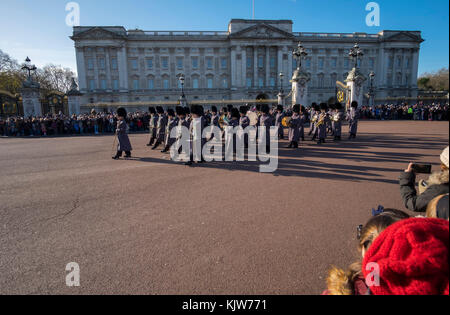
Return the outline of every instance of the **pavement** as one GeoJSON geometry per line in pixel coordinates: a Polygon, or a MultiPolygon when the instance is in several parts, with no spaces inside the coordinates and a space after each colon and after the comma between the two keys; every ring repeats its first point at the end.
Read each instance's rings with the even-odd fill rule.
{"type": "Polygon", "coordinates": [[[299,150],[284,149],[285,142],[281,143],[279,167],[275,173],[259,174],[259,162],[215,162],[191,168],[171,162],[168,156],[147,148],[148,135],[130,135],[134,148],[132,160],[112,161],[111,156],[113,136],[27,139],[0,138],[0,294],[184,294],[193,295],[216,294],[224,295],[241,294],[261,295],[272,294],[320,294],[325,287],[326,274],[332,264],[344,268],[357,259],[356,227],[370,219],[372,209],[379,205],[404,210],[398,187],[398,175],[411,162],[431,163],[438,169],[440,152],[448,145],[449,133],[448,122],[362,121],[359,136],[355,141],[329,142],[321,146],[309,141],[302,143],[299,150]],[[80,287],[66,287],[66,264],[76,262],[80,267],[80,287]]]}

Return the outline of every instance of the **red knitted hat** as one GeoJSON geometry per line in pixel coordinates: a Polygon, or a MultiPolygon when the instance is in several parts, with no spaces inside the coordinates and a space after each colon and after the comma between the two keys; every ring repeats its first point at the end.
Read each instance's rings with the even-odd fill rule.
{"type": "Polygon", "coordinates": [[[379,286],[370,286],[371,293],[375,295],[449,295],[449,263],[448,259],[449,243],[449,222],[441,219],[414,218],[400,221],[390,226],[379,235],[369,249],[363,260],[363,272],[366,279],[373,278],[371,274],[374,270],[368,263],[377,263],[379,267],[379,286]]]}

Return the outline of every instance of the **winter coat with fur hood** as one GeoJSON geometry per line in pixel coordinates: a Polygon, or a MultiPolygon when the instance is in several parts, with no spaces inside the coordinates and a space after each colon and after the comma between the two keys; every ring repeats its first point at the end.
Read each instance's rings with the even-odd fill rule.
{"type": "Polygon", "coordinates": [[[425,212],[428,204],[435,198],[441,195],[449,193],[449,170],[445,170],[431,175],[427,181],[421,181],[419,184],[419,195],[416,190],[415,187],[416,174],[412,172],[405,172],[400,175],[400,189],[403,201],[407,209],[417,212],[425,212]]]}

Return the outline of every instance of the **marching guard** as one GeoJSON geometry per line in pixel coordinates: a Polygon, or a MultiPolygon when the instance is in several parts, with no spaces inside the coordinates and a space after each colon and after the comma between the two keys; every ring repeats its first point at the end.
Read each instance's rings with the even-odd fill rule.
{"type": "Polygon", "coordinates": [[[172,109],[168,109],[167,114],[168,112],[168,121],[166,129],[165,140],[165,146],[161,153],[165,153],[170,151],[171,146],[176,142],[176,139],[171,137],[171,133],[173,129],[177,127],[178,123],[178,119],[175,115],[175,111],[172,109]]]}
{"type": "Polygon", "coordinates": [[[156,150],[165,140],[165,134],[167,123],[167,117],[164,112],[164,109],[160,106],[158,106],[156,110],[159,116],[158,115],[157,129],[156,134],[157,132],[157,138],[156,142],[153,147],[152,150],[156,150]]]}
{"type": "Polygon", "coordinates": [[[119,108],[117,111],[118,120],[117,123],[116,135],[118,140],[118,144],[117,153],[115,157],[112,158],[115,160],[119,160],[122,155],[125,151],[125,158],[131,158],[131,154],[132,148],[128,135],[128,126],[126,121],[127,113],[126,108],[119,108]]]}
{"type": "Polygon", "coordinates": [[[334,137],[334,141],[339,141],[341,140],[342,130],[342,116],[343,118],[342,111],[342,105],[341,103],[337,103],[336,102],[334,111],[332,116],[333,130],[334,137]]]}
{"type": "Polygon", "coordinates": [[[279,140],[283,140],[284,138],[284,131],[282,123],[283,119],[286,115],[284,112],[284,109],[282,105],[278,105],[276,109],[275,124],[275,125],[278,129],[278,138],[279,140]]]}
{"type": "Polygon", "coordinates": [[[318,135],[318,128],[317,124],[319,119],[320,110],[320,106],[315,103],[314,102],[312,106],[311,117],[311,125],[309,135],[311,135],[312,133],[313,136],[311,141],[315,141],[318,135]]]}
{"type": "Polygon", "coordinates": [[[318,135],[319,141],[318,139],[318,144],[326,143],[325,142],[325,141],[327,134],[328,115],[327,113],[328,107],[326,103],[321,103],[320,105],[320,109],[321,111],[319,115],[317,123],[318,135]]]}
{"type": "Polygon", "coordinates": [[[148,144],[146,145],[149,147],[153,146],[157,137],[157,126],[158,118],[159,118],[154,107],[149,107],[150,119],[149,125],[150,133],[150,140],[148,144]]]}
{"type": "Polygon", "coordinates": [[[289,144],[288,148],[298,148],[299,144],[300,134],[300,126],[301,122],[300,113],[300,105],[294,105],[293,108],[293,114],[290,120],[289,125],[289,140],[290,144],[289,144]]]}
{"type": "Polygon", "coordinates": [[[357,138],[356,137],[358,128],[358,124],[359,114],[357,108],[358,110],[358,104],[355,100],[351,103],[351,107],[348,112],[347,119],[349,123],[349,131],[350,135],[349,136],[349,140],[357,138]]]}
{"type": "Polygon", "coordinates": [[[306,111],[305,107],[301,105],[300,108],[300,125],[299,129],[300,135],[299,135],[302,141],[304,142],[305,140],[305,130],[304,126],[306,122],[306,118],[305,111],[306,111]]]}

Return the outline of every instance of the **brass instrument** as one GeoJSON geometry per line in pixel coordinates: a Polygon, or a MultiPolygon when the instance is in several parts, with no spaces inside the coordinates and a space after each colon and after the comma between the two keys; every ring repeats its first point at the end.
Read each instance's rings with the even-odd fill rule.
{"type": "Polygon", "coordinates": [[[282,126],[285,127],[291,127],[291,125],[292,117],[284,117],[282,120],[282,126]]]}
{"type": "Polygon", "coordinates": [[[321,126],[322,125],[325,123],[326,115],[321,115],[321,116],[317,123],[317,126],[321,126]]]}
{"type": "Polygon", "coordinates": [[[229,117],[228,119],[227,115],[223,115],[221,116],[220,116],[219,120],[219,124],[220,128],[224,129],[225,128],[229,125],[229,117]]]}

